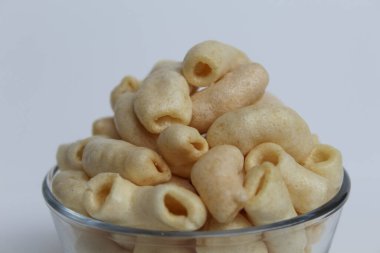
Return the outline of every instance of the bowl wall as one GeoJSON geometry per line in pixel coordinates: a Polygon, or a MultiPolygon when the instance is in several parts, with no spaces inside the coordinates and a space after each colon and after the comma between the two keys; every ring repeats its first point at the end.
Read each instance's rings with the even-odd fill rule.
{"type": "Polygon", "coordinates": [[[53,168],[47,175],[43,183],[43,194],[50,210],[59,237],[65,253],[162,253],[196,253],[211,253],[215,252],[230,253],[328,253],[342,209],[350,191],[350,177],[345,173],[342,187],[336,196],[323,206],[309,213],[284,221],[264,226],[224,231],[199,231],[191,232],[155,231],[122,227],[85,217],[63,206],[53,195],[51,189],[52,180],[57,168],[53,168]]]}

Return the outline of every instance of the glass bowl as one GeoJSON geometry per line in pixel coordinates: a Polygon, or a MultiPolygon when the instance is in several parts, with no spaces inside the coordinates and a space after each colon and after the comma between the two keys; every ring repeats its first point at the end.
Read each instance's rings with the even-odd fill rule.
{"type": "Polygon", "coordinates": [[[350,191],[350,177],[345,170],[342,187],[339,192],[326,204],[308,213],[284,221],[262,226],[222,231],[197,231],[193,232],[183,231],[156,231],[118,226],[83,216],[63,206],[54,196],[52,192],[52,180],[58,168],[56,167],[48,172],[43,182],[42,193],[49,208],[59,237],[65,253],[171,253],[209,253],[213,252],[234,253],[328,253],[342,210],[350,191]]]}

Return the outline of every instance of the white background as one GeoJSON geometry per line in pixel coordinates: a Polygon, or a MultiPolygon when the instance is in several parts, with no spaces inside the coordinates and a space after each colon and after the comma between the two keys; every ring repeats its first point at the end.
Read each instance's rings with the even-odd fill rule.
{"type": "Polygon", "coordinates": [[[380,1],[362,0],[299,1],[293,0],[242,1],[114,1],[29,1],[0,0],[0,183],[0,253],[34,252],[39,253],[62,252],[47,208],[41,194],[41,183],[44,175],[55,163],[55,150],[60,143],[73,141],[88,136],[94,119],[111,114],[108,94],[124,75],[129,74],[142,78],[157,60],[166,58],[181,60],[190,46],[207,39],[217,39],[242,49],[255,61],[262,63],[270,73],[271,79],[268,89],[297,111],[305,118],[313,132],[318,133],[322,141],[333,145],[343,152],[345,166],[352,177],[352,193],[341,218],[331,252],[362,252],[371,253],[380,252],[379,234],[380,220],[380,170],[379,166],[380,150],[379,120],[380,68],[380,1]]]}

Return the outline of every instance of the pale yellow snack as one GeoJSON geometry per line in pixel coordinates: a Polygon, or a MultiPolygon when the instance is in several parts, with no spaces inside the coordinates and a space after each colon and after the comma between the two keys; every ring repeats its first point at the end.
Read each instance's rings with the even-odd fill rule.
{"type": "Polygon", "coordinates": [[[112,109],[114,110],[116,103],[120,96],[121,96],[126,93],[132,93],[136,92],[139,89],[140,83],[141,82],[134,77],[132,76],[127,76],[123,78],[119,85],[118,85],[112,90],[110,98],[111,106],[112,109]]]}
{"type": "Polygon", "coordinates": [[[253,104],[261,98],[269,81],[269,77],[267,72],[260,64],[254,63],[250,63],[239,66],[225,75],[215,84],[201,91],[196,93],[191,97],[193,105],[192,119],[190,125],[191,126],[198,129],[202,133],[206,132],[212,123],[221,115],[227,112],[253,104]]]}
{"type": "Polygon", "coordinates": [[[344,173],[342,161],[342,157],[340,151],[333,147],[329,145],[323,144],[317,144],[312,151],[305,161],[304,166],[315,173],[327,179],[329,183],[329,190],[328,199],[331,199],[339,190],[341,186],[343,179],[344,173]]]}
{"type": "Polygon", "coordinates": [[[183,187],[195,193],[197,192],[191,183],[189,179],[186,179],[178,176],[172,175],[171,179],[167,182],[163,183],[166,184],[174,184],[174,185],[183,187]]]}
{"type": "Polygon", "coordinates": [[[319,136],[318,135],[314,133],[313,135],[312,133],[313,142],[315,146],[319,144],[320,144],[319,136]]]}
{"type": "Polygon", "coordinates": [[[164,158],[168,163],[170,167],[172,173],[181,177],[190,178],[191,170],[194,163],[204,154],[208,151],[208,144],[205,138],[200,135],[197,129],[188,126],[177,124],[173,124],[168,127],[163,131],[161,132],[157,141],[158,151],[164,158]]]}
{"type": "Polygon", "coordinates": [[[147,148],[135,146],[125,141],[102,138],[98,138],[90,141],[86,146],[83,152],[83,168],[87,173],[91,177],[103,172],[113,172],[118,173],[123,177],[139,185],[153,185],[169,181],[171,176],[170,169],[163,159],[155,152],[147,148]]]}
{"type": "Polygon", "coordinates": [[[156,140],[158,136],[147,131],[141,124],[135,114],[133,105],[135,98],[135,94],[131,93],[126,93],[119,97],[114,109],[115,113],[114,119],[116,128],[122,139],[133,144],[138,146],[145,147],[155,150],[157,149],[156,144],[156,140]]]}
{"type": "Polygon", "coordinates": [[[258,101],[251,105],[251,107],[255,108],[273,106],[285,106],[283,102],[277,97],[271,93],[269,92],[265,92],[264,94],[258,101]]]}
{"type": "MultiPolygon", "coordinates": [[[[240,236],[229,237],[215,238],[207,238],[198,240],[198,244],[200,244],[196,249],[197,253],[231,253],[229,252],[238,253],[267,253],[268,251],[266,246],[264,242],[262,241],[260,236],[244,235],[240,236]]],[[[225,223],[220,223],[213,219],[208,220],[203,230],[210,231],[219,231],[252,227],[252,225],[243,215],[239,214],[231,222],[225,223]]]]}
{"type": "Polygon", "coordinates": [[[86,212],[82,202],[83,194],[86,189],[86,185],[89,179],[89,178],[85,172],[80,170],[63,170],[62,172],[60,169],[54,177],[52,184],[52,190],[55,196],[64,206],[73,210],[83,215],[87,216],[87,212],[86,212]]]}
{"type": "Polygon", "coordinates": [[[83,169],[82,162],[83,151],[85,146],[86,146],[90,139],[97,138],[95,137],[91,137],[84,139],[68,144],[64,144],[60,145],[57,151],[56,158],[58,166],[61,170],[81,170],[83,169]]]}
{"type": "Polygon", "coordinates": [[[295,217],[297,214],[292,203],[292,201],[286,185],[279,170],[271,163],[265,162],[255,167],[252,167],[248,172],[245,179],[245,188],[248,194],[249,199],[245,205],[244,208],[250,220],[256,225],[264,225],[295,217]]]}
{"type": "Polygon", "coordinates": [[[121,139],[120,135],[118,133],[114,122],[114,118],[112,117],[104,117],[94,121],[92,127],[92,134],[95,135],[99,135],[107,137],[114,139],[121,139]]]}
{"type": "Polygon", "coordinates": [[[150,73],[143,81],[141,87],[136,94],[136,97],[134,103],[134,110],[141,124],[150,132],[154,134],[158,134],[171,124],[178,123],[186,125],[190,123],[192,111],[192,105],[189,86],[184,77],[179,73],[177,69],[160,68],[150,73]]]}
{"type": "MultiPolygon", "coordinates": [[[[245,182],[245,187],[250,198],[245,206],[245,210],[250,220],[256,225],[265,225],[292,218],[298,216],[293,206],[290,195],[280,172],[271,162],[265,162],[264,163],[256,167],[251,168],[246,177],[245,182]]],[[[304,229],[298,229],[290,232],[288,227],[285,231],[270,231],[264,234],[264,238],[266,242],[269,252],[274,253],[304,253],[307,242],[306,235],[304,229]]]]}
{"type": "Polygon", "coordinates": [[[243,186],[243,166],[244,158],[241,153],[236,147],[229,145],[221,145],[211,149],[198,160],[193,166],[191,174],[191,179],[192,183],[198,192],[211,214],[218,222],[223,223],[232,221],[245,204],[248,198],[247,194],[243,186]]]}
{"type": "Polygon", "coordinates": [[[297,212],[302,214],[310,211],[322,205],[327,201],[329,185],[326,179],[298,164],[280,145],[273,143],[262,143],[251,150],[247,155],[245,159],[245,171],[249,172],[250,169],[260,165],[265,162],[270,162],[274,165],[276,169],[279,169],[289,192],[293,205],[297,212]]]}
{"type": "Polygon", "coordinates": [[[187,53],[183,61],[183,73],[189,83],[195,86],[208,86],[219,79],[224,75],[239,66],[239,65],[249,63],[248,57],[241,51],[229,45],[216,41],[209,40],[198,44],[191,48],[187,53]]]}
{"type": "MultiPolygon", "coordinates": [[[[181,73],[183,65],[183,63],[181,62],[176,61],[172,60],[163,60],[159,61],[155,64],[150,72],[151,73],[155,72],[156,70],[160,70],[164,69],[169,70],[173,70],[178,72],[181,73]]],[[[196,87],[190,84],[187,85],[189,85],[190,95],[191,95],[195,92],[196,92],[198,87],[196,87]]]]}
{"type": "Polygon", "coordinates": [[[272,142],[280,145],[292,156],[299,162],[304,161],[314,147],[311,133],[307,124],[296,112],[289,108],[280,106],[269,106],[260,108],[248,107],[242,108],[225,114],[216,119],[207,132],[207,140],[210,147],[225,144],[233,145],[239,148],[244,155],[248,153],[253,148],[259,144],[266,142],[272,142]]]}
{"type": "Polygon", "coordinates": [[[108,238],[106,234],[99,233],[101,234],[87,232],[86,233],[82,233],[77,239],[74,247],[75,247],[75,252],[80,253],[130,253],[133,251],[131,251],[124,249],[114,242],[108,238]]]}
{"type": "Polygon", "coordinates": [[[168,184],[153,186],[138,186],[123,178],[118,173],[101,173],[94,177],[88,182],[88,186],[83,199],[86,211],[94,218],[115,224],[123,226],[156,230],[195,230],[200,228],[205,223],[207,214],[204,206],[200,198],[192,192],[182,187],[168,184]]]}

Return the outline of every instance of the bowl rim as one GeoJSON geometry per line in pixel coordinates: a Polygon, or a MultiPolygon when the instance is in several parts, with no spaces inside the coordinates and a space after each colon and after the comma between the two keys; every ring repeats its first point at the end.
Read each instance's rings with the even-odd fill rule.
{"type": "Polygon", "coordinates": [[[314,223],[324,219],[330,216],[342,208],[346,202],[350,193],[351,187],[351,181],[349,176],[345,169],[344,170],[343,182],[339,191],[333,198],[323,205],[307,213],[297,216],[293,218],[265,225],[255,226],[246,228],[218,231],[165,231],[142,229],[116,225],[84,216],[66,207],[56,198],[52,192],[51,187],[52,180],[55,174],[58,170],[58,166],[51,168],[44,178],[42,185],[42,190],[43,196],[50,210],[59,215],[60,217],[85,227],[108,232],[134,236],[147,236],[171,238],[193,238],[220,237],[239,236],[251,234],[257,234],[274,230],[279,230],[307,223],[314,223]]]}

